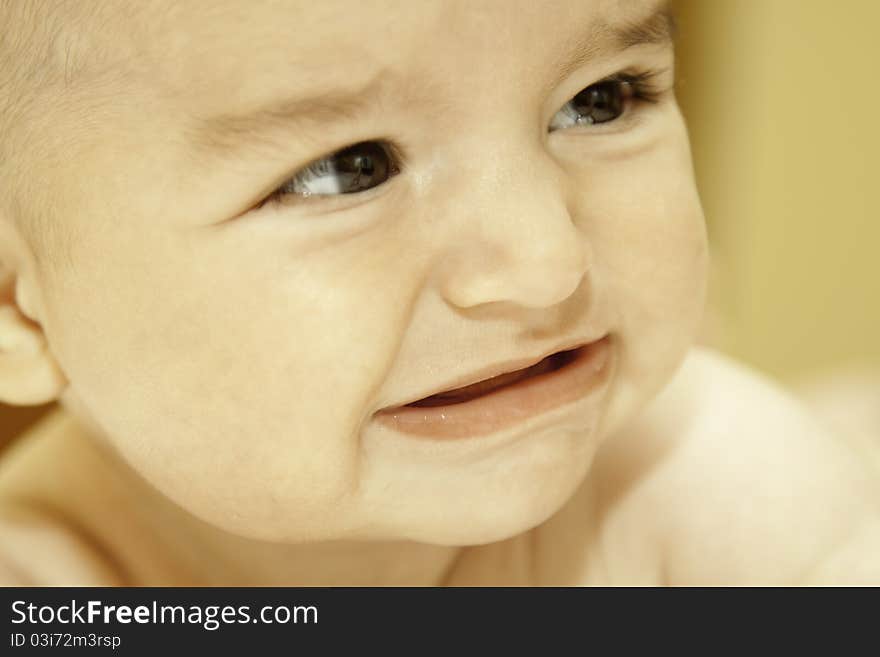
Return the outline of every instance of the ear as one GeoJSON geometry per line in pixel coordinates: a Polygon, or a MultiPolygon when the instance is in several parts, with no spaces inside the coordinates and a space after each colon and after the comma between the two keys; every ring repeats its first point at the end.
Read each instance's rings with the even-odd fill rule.
{"type": "Polygon", "coordinates": [[[0,401],[15,405],[40,405],[58,399],[66,386],[67,382],[48,346],[42,327],[36,319],[30,289],[23,279],[0,263],[0,401]]]}

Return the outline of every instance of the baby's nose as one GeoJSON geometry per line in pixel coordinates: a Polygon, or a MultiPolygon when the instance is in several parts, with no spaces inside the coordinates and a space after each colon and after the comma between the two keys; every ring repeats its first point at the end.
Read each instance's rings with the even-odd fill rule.
{"type": "Polygon", "coordinates": [[[530,308],[550,307],[563,301],[575,292],[584,278],[591,258],[588,240],[577,226],[568,208],[567,197],[569,193],[564,173],[546,153],[529,156],[520,155],[495,162],[490,175],[481,175],[458,186],[447,220],[455,224],[450,247],[443,262],[442,291],[448,302],[462,308],[495,302],[510,302],[530,308]]]}

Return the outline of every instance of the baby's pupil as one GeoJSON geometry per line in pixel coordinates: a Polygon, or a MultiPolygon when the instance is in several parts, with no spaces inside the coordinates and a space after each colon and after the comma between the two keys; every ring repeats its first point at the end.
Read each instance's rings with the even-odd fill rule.
{"type": "Polygon", "coordinates": [[[390,168],[389,155],[381,145],[376,142],[362,142],[342,150],[334,156],[334,163],[341,193],[354,193],[368,189],[382,183],[388,179],[390,168]]]}
{"type": "Polygon", "coordinates": [[[572,103],[577,112],[591,123],[600,123],[615,119],[622,113],[623,97],[619,83],[613,80],[609,80],[589,86],[573,98],[572,103]]]}

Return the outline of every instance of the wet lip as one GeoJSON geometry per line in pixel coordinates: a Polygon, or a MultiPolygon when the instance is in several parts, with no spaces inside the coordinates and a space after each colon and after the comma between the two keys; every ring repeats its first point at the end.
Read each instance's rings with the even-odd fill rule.
{"type": "Polygon", "coordinates": [[[496,374],[483,377],[474,383],[463,382],[459,385],[400,406],[383,409],[376,414],[376,420],[401,432],[428,438],[461,438],[489,434],[587,395],[604,380],[610,345],[609,336],[575,348],[557,351],[537,361],[518,361],[512,369],[507,365],[493,368],[496,374]]]}

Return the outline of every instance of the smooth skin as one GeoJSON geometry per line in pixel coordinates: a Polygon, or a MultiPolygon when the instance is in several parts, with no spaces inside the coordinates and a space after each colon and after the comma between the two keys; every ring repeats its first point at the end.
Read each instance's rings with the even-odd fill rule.
{"type": "Polygon", "coordinates": [[[0,399],[16,404],[60,400],[61,406],[0,462],[3,576],[8,584],[260,585],[553,584],[880,584],[880,474],[856,448],[822,431],[793,400],[772,385],[712,351],[692,347],[702,319],[708,257],[704,220],[693,177],[686,129],[673,94],[672,42],[654,39],[620,50],[599,26],[622,26],[653,14],[656,2],[418,2],[203,1],[159,2],[76,21],[83,64],[31,134],[64,149],[22,149],[22,169],[41,182],[30,203],[52,207],[68,238],[33,247],[10,218],[23,201],[0,208],[6,304],[0,320],[0,399]],[[613,377],[597,404],[560,415],[539,430],[440,442],[404,436],[376,423],[372,414],[436,383],[501,361],[534,356],[574,338],[595,339],[612,336],[613,377]],[[364,193],[262,201],[304,166],[353,143],[385,139],[405,154],[400,173],[364,193]],[[653,71],[658,102],[634,103],[612,122],[547,129],[578,92],[624,70],[653,71]],[[338,96],[360,92],[363,104],[338,96]]]}

